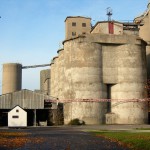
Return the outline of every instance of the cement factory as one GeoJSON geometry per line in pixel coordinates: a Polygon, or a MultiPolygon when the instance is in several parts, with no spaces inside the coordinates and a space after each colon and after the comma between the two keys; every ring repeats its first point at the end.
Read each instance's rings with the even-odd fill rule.
{"type": "MultiPolygon", "coordinates": [[[[107,9],[108,21],[99,21],[93,26],[91,26],[91,18],[80,16],[68,16],[65,20],[65,39],[63,42],[63,47],[57,51],[58,55],[53,58],[50,64],[46,64],[31,66],[23,66],[22,64],[14,63],[9,63],[3,64],[2,94],[0,97],[0,126],[8,126],[8,115],[9,111],[18,106],[27,112],[27,126],[48,125],[58,125],[67,124],[76,117],[87,124],[147,124],[150,120],[149,105],[147,100],[148,96],[145,87],[148,78],[150,80],[150,2],[148,3],[146,11],[141,15],[135,18],[133,22],[120,22],[111,20],[112,13],[110,8],[107,9]],[[45,70],[41,70],[40,77],[40,90],[32,91],[26,89],[22,89],[22,69],[25,69],[39,67],[43,67],[45,66],[50,66],[50,69],[45,70]],[[101,99],[106,100],[107,101],[98,101],[101,99]],[[138,101],[131,101],[135,99],[138,101]]],[[[19,109],[15,111],[19,114],[19,109]]],[[[20,118],[15,116],[14,118],[20,118]]]]}

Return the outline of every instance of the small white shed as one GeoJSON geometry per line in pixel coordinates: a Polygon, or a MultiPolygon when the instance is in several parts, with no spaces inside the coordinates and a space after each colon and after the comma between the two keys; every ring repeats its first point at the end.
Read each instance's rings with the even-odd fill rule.
{"type": "Polygon", "coordinates": [[[18,106],[15,106],[12,110],[8,112],[8,127],[27,127],[27,113],[24,109],[17,105],[18,106]]]}

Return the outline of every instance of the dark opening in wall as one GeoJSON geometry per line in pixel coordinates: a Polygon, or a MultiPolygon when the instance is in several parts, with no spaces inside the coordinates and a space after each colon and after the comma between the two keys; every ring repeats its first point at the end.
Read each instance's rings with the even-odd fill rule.
{"type": "Polygon", "coordinates": [[[76,22],[72,22],[72,26],[76,26],[76,22]]]}
{"type": "MultiPolygon", "coordinates": [[[[107,84],[107,99],[111,99],[111,87],[114,85],[112,84],[107,84]]],[[[110,113],[111,111],[111,102],[107,102],[107,113],[110,113]]]]}
{"type": "Polygon", "coordinates": [[[86,27],[86,23],[82,23],[82,27],[86,27]]]}

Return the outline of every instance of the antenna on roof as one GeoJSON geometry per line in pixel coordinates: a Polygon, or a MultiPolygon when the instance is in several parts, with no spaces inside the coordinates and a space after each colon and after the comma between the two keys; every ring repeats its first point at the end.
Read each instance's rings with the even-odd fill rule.
{"type": "Polygon", "coordinates": [[[108,7],[107,10],[108,21],[111,21],[111,17],[113,13],[112,14],[112,10],[111,7],[108,7]]]}

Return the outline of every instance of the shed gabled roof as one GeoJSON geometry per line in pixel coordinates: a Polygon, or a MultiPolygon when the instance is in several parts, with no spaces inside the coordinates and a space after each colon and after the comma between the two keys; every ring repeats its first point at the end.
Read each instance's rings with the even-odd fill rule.
{"type": "Polygon", "coordinates": [[[17,105],[13,107],[8,113],[10,112],[17,107],[19,107],[24,111],[26,112],[21,106],[17,105]]]}

